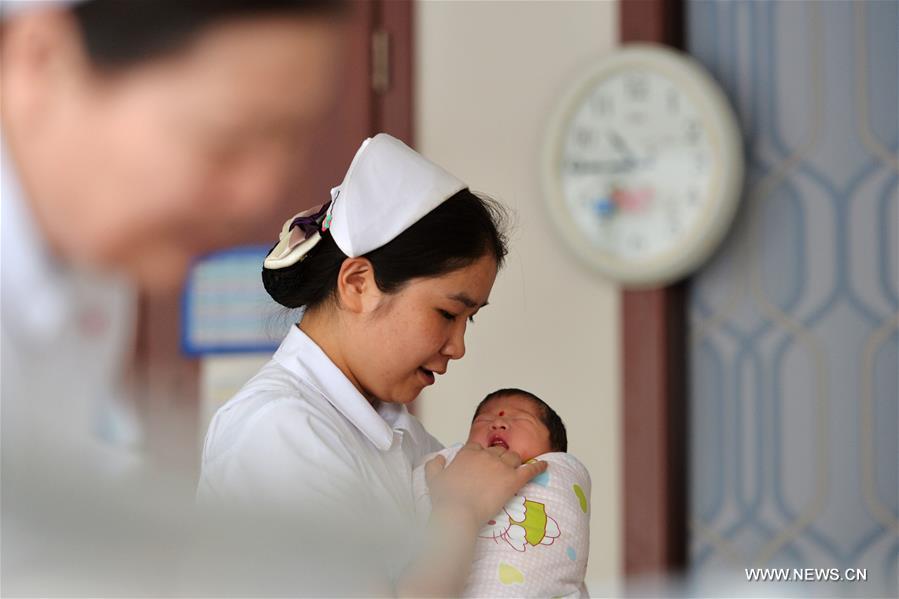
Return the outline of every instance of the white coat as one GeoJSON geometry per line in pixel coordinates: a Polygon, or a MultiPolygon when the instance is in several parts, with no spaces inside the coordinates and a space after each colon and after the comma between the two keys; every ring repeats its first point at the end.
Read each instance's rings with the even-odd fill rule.
{"type": "Polygon", "coordinates": [[[336,510],[349,510],[347,524],[376,519],[387,527],[415,527],[415,506],[412,488],[412,468],[425,455],[443,447],[403,405],[382,403],[376,411],[317,344],[297,327],[293,325],[271,361],[232,398],[212,419],[205,442],[198,493],[199,504],[223,502],[245,506],[262,505],[303,512],[311,519],[333,515],[336,510]]]}
{"type": "Polygon", "coordinates": [[[140,439],[136,421],[122,400],[123,372],[132,351],[136,297],[133,286],[119,278],[78,271],[56,259],[40,232],[34,213],[21,187],[5,146],[2,150],[2,179],[0,185],[2,216],[0,286],[0,334],[2,338],[0,381],[2,388],[2,429],[3,452],[10,460],[40,454],[42,460],[78,454],[93,469],[119,468],[118,462],[131,462],[130,456],[113,448],[120,443],[129,444],[140,439]]]}
{"type": "Polygon", "coordinates": [[[123,373],[132,352],[136,295],[132,286],[121,279],[77,270],[56,258],[42,234],[34,210],[24,193],[6,148],[1,145],[0,205],[2,209],[0,242],[0,421],[2,445],[2,531],[4,591],[12,595],[82,594],[95,596],[103,586],[99,582],[86,591],[82,581],[109,580],[108,571],[85,573],[83,556],[109,549],[96,543],[86,552],[86,543],[97,539],[108,530],[95,528],[86,533],[79,523],[101,521],[118,498],[113,484],[139,469],[142,459],[130,447],[141,438],[135,414],[123,400],[123,373]],[[71,571],[84,574],[74,581],[71,571]]]}

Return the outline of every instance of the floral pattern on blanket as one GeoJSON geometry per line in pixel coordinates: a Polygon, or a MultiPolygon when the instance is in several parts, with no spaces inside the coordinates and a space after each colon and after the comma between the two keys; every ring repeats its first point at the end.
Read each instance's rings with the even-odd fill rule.
{"type": "Polygon", "coordinates": [[[492,539],[498,543],[502,540],[515,550],[523,553],[528,546],[551,545],[555,539],[562,535],[557,522],[547,514],[545,504],[527,499],[526,497],[515,495],[510,499],[499,513],[486,523],[479,533],[479,538],[492,539]]]}

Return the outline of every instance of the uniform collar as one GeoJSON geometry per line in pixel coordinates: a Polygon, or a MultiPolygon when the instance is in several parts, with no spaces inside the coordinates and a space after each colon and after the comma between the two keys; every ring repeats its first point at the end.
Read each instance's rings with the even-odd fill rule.
{"type": "Polygon", "coordinates": [[[2,219],[0,223],[3,263],[0,273],[2,280],[2,298],[4,317],[4,326],[15,331],[24,340],[41,341],[45,342],[54,337],[70,318],[73,307],[71,300],[72,293],[69,272],[53,255],[40,232],[35,219],[19,181],[7,146],[0,140],[0,159],[2,174],[0,181],[0,195],[2,199],[2,219]]]}
{"type": "Polygon", "coordinates": [[[344,374],[331,360],[320,347],[297,326],[292,326],[274,356],[274,360],[290,371],[299,375],[313,386],[380,451],[390,450],[395,440],[394,429],[409,430],[407,422],[411,417],[403,404],[382,403],[376,411],[344,374]]]}

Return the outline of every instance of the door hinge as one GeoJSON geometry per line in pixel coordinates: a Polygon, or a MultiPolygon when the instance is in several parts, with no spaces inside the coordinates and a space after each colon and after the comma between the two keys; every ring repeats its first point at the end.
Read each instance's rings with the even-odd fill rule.
{"type": "Polygon", "coordinates": [[[382,94],[386,93],[389,89],[390,85],[390,33],[384,30],[377,30],[372,33],[372,58],[371,79],[372,87],[375,93],[382,94]]]}

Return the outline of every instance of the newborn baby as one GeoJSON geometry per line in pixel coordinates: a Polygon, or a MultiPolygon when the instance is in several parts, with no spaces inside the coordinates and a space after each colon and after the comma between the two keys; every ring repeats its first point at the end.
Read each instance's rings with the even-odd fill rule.
{"type": "MultiPolygon", "coordinates": [[[[519,454],[524,462],[538,457],[549,464],[547,470],[526,484],[479,532],[471,573],[464,594],[468,597],[542,597],[587,596],[584,580],[589,549],[589,513],[590,479],[585,467],[567,452],[567,438],[565,426],[554,410],[534,394],[518,389],[504,389],[488,394],[476,409],[467,441],[487,447],[500,446],[519,454]]],[[[457,444],[439,452],[425,457],[413,471],[413,485],[417,509],[425,520],[430,513],[430,500],[425,477],[425,464],[436,455],[444,455],[448,464],[463,445],[457,444]]]]}

